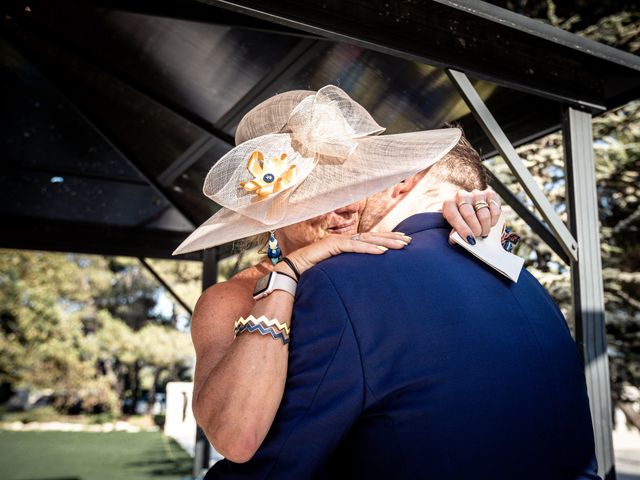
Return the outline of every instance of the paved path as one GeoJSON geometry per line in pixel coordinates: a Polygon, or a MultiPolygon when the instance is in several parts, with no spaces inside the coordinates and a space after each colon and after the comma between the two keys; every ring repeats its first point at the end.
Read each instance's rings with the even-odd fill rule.
{"type": "Polygon", "coordinates": [[[618,427],[613,434],[613,438],[616,464],[617,480],[640,480],[640,434],[637,430],[633,431],[629,431],[624,425],[624,416],[621,418],[617,416],[617,423],[618,427]]]}

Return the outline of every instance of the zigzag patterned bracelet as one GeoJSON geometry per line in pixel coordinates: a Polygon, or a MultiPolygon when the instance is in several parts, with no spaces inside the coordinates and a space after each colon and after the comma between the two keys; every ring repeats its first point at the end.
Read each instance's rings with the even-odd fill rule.
{"type": "Polygon", "coordinates": [[[280,339],[283,343],[285,345],[289,343],[290,328],[287,324],[279,322],[277,319],[268,319],[265,315],[261,316],[257,319],[251,315],[245,319],[242,317],[234,323],[234,331],[236,336],[245,331],[250,333],[257,332],[263,335],[270,335],[276,340],[280,339]]]}
{"type": "Polygon", "coordinates": [[[262,323],[269,327],[274,326],[279,330],[285,331],[287,335],[290,335],[290,327],[286,323],[282,323],[275,319],[269,319],[263,315],[257,319],[252,315],[251,315],[245,319],[242,317],[235,322],[234,328],[237,329],[239,326],[248,324],[250,322],[257,324],[262,323]]]}

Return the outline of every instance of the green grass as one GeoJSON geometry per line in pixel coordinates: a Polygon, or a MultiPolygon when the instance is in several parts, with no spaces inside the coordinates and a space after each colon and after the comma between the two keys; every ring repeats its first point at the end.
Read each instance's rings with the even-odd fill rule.
{"type": "Polygon", "coordinates": [[[52,432],[42,431],[21,432],[0,430],[0,480],[90,480],[105,479],[132,480],[158,478],[163,479],[181,479],[190,478],[192,466],[191,458],[171,439],[158,432],[144,432],[138,433],[116,432],[97,433],[91,432],[52,432]]]}

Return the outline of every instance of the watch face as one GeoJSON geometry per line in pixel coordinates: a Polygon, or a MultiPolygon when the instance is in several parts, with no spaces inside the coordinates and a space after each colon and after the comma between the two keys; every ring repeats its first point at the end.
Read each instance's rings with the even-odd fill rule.
{"type": "Polygon", "coordinates": [[[270,273],[271,274],[265,276],[261,278],[257,281],[255,290],[254,291],[254,296],[255,296],[259,295],[267,290],[269,286],[269,282],[271,278],[272,274],[270,273]]]}

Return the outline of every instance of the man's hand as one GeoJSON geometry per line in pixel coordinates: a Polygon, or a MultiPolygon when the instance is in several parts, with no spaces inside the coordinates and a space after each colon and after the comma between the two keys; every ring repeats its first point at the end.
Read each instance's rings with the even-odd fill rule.
{"type": "Polygon", "coordinates": [[[475,237],[479,236],[486,237],[489,233],[491,227],[496,225],[501,213],[501,202],[497,194],[491,189],[484,190],[473,190],[471,193],[464,190],[459,190],[454,197],[443,202],[443,216],[453,228],[452,232],[456,231],[461,237],[466,239],[471,245],[475,244],[475,237]]]}

